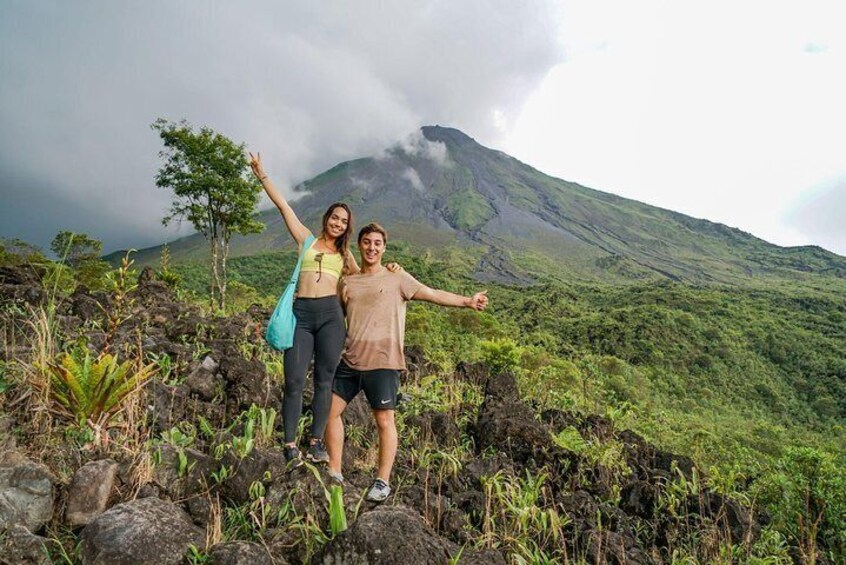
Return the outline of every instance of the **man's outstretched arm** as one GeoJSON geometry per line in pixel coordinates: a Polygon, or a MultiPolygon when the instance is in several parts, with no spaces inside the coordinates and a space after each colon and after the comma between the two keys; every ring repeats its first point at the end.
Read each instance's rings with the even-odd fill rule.
{"type": "Polygon", "coordinates": [[[488,304],[487,290],[479,292],[469,297],[459,295],[445,291],[422,286],[413,296],[412,299],[425,301],[444,306],[457,307],[465,307],[480,311],[484,310],[488,304]]]}

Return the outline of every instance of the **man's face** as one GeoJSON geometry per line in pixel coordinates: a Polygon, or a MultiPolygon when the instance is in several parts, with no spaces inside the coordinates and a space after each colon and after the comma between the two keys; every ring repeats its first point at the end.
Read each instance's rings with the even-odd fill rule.
{"type": "Polygon", "coordinates": [[[377,232],[371,232],[363,236],[360,241],[359,245],[363,266],[373,266],[380,265],[382,256],[386,248],[383,236],[377,232]]]}

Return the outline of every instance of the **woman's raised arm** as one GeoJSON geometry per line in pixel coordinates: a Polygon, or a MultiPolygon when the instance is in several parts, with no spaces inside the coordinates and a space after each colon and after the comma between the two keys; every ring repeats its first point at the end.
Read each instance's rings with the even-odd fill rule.
{"type": "Polygon", "coordinates": [[[259,180],[267,194],[277,207],[282,215],[288,230],[299,246],[302,245],[305,240],[311,233],[309,229],[303,225],[291,207],[280,193],[275,187],[264,170],[259,152],[254,156],[250,151],[250,165],[253,172],[259,180]]]}

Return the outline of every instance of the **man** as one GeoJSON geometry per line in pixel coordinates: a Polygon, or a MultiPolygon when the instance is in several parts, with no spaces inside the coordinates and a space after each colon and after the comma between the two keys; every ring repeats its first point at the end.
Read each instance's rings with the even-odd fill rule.
{"type": "Polygon", "coordinates": [[[397,449],[398,442],[394,416],[399,385],[399,371],[405,370],[404,343],[406,304],[409,300],[422,300],[445,306],[465,307],[480,311],[486,308],[488,301],[485,291],[466,297],[426,287],[405,271],[391,273],[381,265],[387,242],[387,233],[380,225],[371,223],[359,231],[358,242],[362,264],[361,273],[343,278],[341,296],[346,309],[348,327],[344,353],[334,378],[332,402],[325,435],[329,456],[329,476],[342,483],[341,467],[344,437],[342,414],[347,405],[363,389],[373,411],[379,434],[379,464],[375,481],[366,496],[367,500],[378,502],[385,500],[391,492],[389,480],[397,449]]]}

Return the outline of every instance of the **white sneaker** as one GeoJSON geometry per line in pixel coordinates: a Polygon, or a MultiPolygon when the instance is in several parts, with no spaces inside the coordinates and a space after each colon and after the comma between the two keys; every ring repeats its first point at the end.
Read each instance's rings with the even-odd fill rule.
{"type": "Polygon", "coordinates": [[[376,502],[382,502],[391,494],[391,488],[386,482],[379,478],[376,478],[365,498],[367,501],[376,502]]]}

